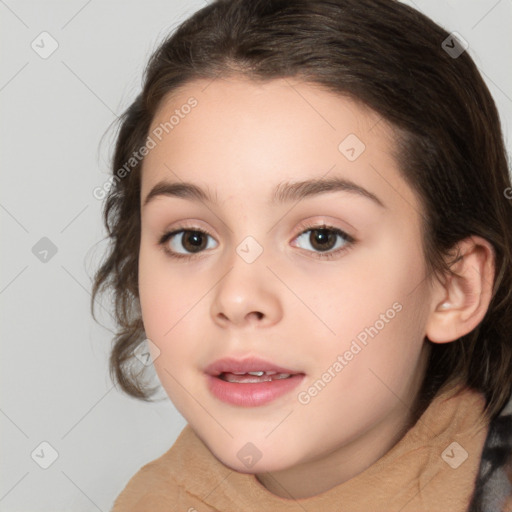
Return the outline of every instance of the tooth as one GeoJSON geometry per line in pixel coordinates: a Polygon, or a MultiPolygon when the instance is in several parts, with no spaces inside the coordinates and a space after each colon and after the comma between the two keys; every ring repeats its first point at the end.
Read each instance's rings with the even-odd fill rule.
{"type": "Polygon", "coordinates": [[[232,371],[234,372],[225,372],[227,373],[231,373],[235,375],[249,375],[256,376],[260,377],[264,375],[273,376],[279,374],[275,371],[263,371],[243,372],[238,372],[232,371]]]}
{"type": "Polygon", "coordinates": [[[271,380],[271,377],[266,377],[268,376],[263,377],[263,379],[260,377],[252,376],[252,378],[246,375],[242,380],[239,379],[233,375],[227,374],[224,380],[234,383],[259,383],[269,381],[271,380]]]}
{"type": "Polygon", "coordinates": [[[259,378],[256,378],[254,379],[247,380],[244,382],[249,383],[259,383],[267,381],[270,381],[270,379],[265,379],[263,380],[259,378]]]}
{"type": "Polygon", "coordinates": [[[254,372],[224,372],[221,378],[227,382],[238,383],[255,383],[268,382],[279,379],[279,380],[286,379],[292,376],[292,374],[272,372],[256,371],[254,372]]]}

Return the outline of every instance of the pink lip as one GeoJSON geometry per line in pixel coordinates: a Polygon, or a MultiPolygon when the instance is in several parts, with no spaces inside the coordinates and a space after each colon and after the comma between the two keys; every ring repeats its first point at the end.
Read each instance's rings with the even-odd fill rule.
{"type": "Polygon", "coordinates": [[[237,360],[233,358],[225,358],[218,360],[206,367],[205,372],[210,375],[217,376],[224,372],[241,372],[264,371],[274,371],[278,373],[282,373],[297,374],[302,372],[281,367],[267,361],[257,358],[252,357],[242,360],[237,360]]]}
{"type": "Polygon", "coordinates": [[[224,358],[213,363],[205,369],[207,376],[207,384],[211,393],[221,401],[234,405],[245,407],[253,407],[267,404],[290,392],[301,383],[306,374],[295,370],[287,369],[257,358],[251,358],[243,360],[237,360],[230,358],[224,358]],[[219,375],[224,372],[250,372],[253,371],[274,371],[278,373],[293,374],[289,379],[278,379],[266,382],[252,383],[235,383],[222,380],[219,375]]]}

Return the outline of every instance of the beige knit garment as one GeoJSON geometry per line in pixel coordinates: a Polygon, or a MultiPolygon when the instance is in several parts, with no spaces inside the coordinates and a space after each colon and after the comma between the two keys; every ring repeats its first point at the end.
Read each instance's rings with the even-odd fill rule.
{"type": "Polygon", "coordinates": [[[383,456],[361,473],[327,491],[312,497],[295,500],[278,497],[269,491],[252,475],[235,472],[221,463],[195,434],[189,424],[185,427],[172,447],[160,457],[142,467],[130,480],[115,502],[112,512],[165,512],[176,511],[187,512],[228,511],[259,512],[425,512],[463,512],[467,510],[473,492],[485,439],[489,428],[481,413],[485,403],[483,395],[470,389],[459,386],[437,395],[413,427],[383,456]]]}

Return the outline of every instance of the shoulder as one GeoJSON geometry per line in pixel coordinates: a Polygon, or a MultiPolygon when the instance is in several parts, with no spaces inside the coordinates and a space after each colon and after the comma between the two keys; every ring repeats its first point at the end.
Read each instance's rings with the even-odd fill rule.
{"type": "Polygon", "coordinates": [[[489,429],[482,453],[479,471],[469,512],[487,511],[492,512],[512,512],[512,394],[510,399],[499,415],[494,418],[489,425],[489,429]]]}
{"type": "Polygon", "coordinates": [[[115,501],[111,512],[169,512],[173,510],[180,510],[187,504],[185,511],[194,505],[195,501],[194,497],[189,495],[182,479],[183,474],[181,470],[186,463],[186,454],[190,449],[194,436],[188,424],[182,431],[171,448],[158,458],[142,466],[136,474],[132,476],[115,501]]]}

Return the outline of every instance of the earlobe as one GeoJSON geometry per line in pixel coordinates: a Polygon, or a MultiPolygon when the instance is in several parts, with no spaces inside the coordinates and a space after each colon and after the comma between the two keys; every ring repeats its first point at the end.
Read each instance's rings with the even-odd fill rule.
{"type": "Polygon", "coordinates": [[[451,266],[454,275],[448,275],[443,283],[438,281],[434,286],[434,290],[432,294],[432,310],[427,322],[425,336],[434,343],[446,343],[456,340],[472,331],[483,319],[488,309],[492,296],[495,268],[495,255],[492,245],[486,240],[477,236],[471,236],[458,243],[457,246],[460,256],[451,266]]]}

